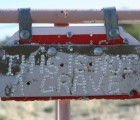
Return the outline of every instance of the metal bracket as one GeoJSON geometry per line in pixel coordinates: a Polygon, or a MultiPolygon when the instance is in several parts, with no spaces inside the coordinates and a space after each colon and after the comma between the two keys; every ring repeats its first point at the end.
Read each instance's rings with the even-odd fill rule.
{"type": "Polygon", "coordinates": [[[107,39],[110,40],[112,40],[119,39],[119,35],[120,35],[119,31],[118,22],[118,18],[116,12],[116,8],[114,7],[111,7],[107,8],[103,8],[104,17],[105,23],[104,22],[106,29],[107,39]]]}
{"type": "Polygon", "coordinates": [[[20,8],[19,10],[18,8],[18,13],[19,27],[19,38],[22,40],[30,40],[32,36],[32,21],[31,17],[30,8],[20,8]]]}

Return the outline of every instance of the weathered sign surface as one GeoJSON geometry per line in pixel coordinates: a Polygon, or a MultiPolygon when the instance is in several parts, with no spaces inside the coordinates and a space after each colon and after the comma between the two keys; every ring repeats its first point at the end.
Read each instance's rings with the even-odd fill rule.
{"type": "Polygon", "coordinates": [[[4,97],[8,98],[13,97],[58,97],[83,96],[81,97],[93,96],[97,96],[120,95],[124,95],[133,96],[133,91],[140,92],[140,46],[108,46],[96,47],[88,45],[86,46],[66,46],[40,46],[20,45],[22,46],[2,47],[0,49],[0,97],[4,97]]]}

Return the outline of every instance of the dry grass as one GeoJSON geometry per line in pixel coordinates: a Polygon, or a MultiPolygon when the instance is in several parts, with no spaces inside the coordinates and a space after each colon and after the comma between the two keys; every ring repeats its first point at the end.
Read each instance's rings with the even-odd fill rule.
{"type": "MultiPolygon", "coordinates": [[[[71,101],[71,120],[140,120],[140,100],[96,100],[84,101],[80,100],[80,101],[77,100],[73,101],[75,100],[71,101]]],[[[54,101],[42,101],[24,102],[17,102],[13,101],[7,102],[2,102],[1,100],[0,105],[0,120],[54,120],[54,110],[54,101]]]]}

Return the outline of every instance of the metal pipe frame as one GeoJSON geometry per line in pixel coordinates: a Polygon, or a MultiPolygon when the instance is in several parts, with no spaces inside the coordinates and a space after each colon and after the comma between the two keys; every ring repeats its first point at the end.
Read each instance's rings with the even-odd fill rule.
{"type": "MultiPolygon", "coordinates": [[[[35,23],[50,23],[61,24],[78,23],[103,23],[104,21],[104,15],[102,10],[56,10],[38,9],[32,9],[31,12],[32,22],[35,23]]],[[[140,10],[118,10],[117,13],[119,21],[119,23],[140,23],[140,10]]],[[[0,23],[18,23],[18,9],[0,9],[0,23]]]]}

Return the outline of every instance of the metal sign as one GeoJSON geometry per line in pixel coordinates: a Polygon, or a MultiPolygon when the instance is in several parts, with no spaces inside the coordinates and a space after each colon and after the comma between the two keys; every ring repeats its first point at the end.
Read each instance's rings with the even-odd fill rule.
{"type": "MultiPolygon", "coordinates": [[[[137,40],[127,33],[120,27],[118,27],[118,23],[126,23],[140,22],[139,11],[116,11],[115,8],[108,8],[101,11],[95,10],[31,10],[27,9],[11,10],[0,10],[0,23],[15,23],[19,22],[19,29],[3,47],[0,47],[0,94],[1,100],[20,100],[25,101],[30,100],[75,99],[91,99],[95,98],[100,99],[100,98],[111,99],[123,99],[140,98],[140,57],[140,44],[137,40]],[[95,27],[67,27],[71,23],[97,23],[99,22],[105,22],[105,27],[101,26],[95,27]],[[54,25],[60,27],[34,28],[31,27],[32,22],[37,23],[53,23],[54,25]],[[103,17],[103,11],[104,11],[104,20],[103,17]],[[119,18],[118,22],[117,16],[119,18]]],[[[69,115],[70,101],[57,101],[56,106],[57,110],[56,119],[67,120],[69,119],[69,115]]]]}
{"type": "Polygon", "coordinates": [[[77,97],[75,96],[86,98],[93,96],[96,98],[96,96],[113,96],[117,95],[121,96],[126,95],[131,98],[136,90],[138,94],[140,91],[140,59],[139,61],[140,53],[140,46],[108,46],[96,47],[88,45],[89,46],[34,46],[26,45],[24,46],[2,47],[0,49],[0,79],[1,83],[0,86],[0,97],[4,97],[8,98],[13,97],[46,97],[50,99],[54,97],[64,98],[71,97],[77,97]]]}

